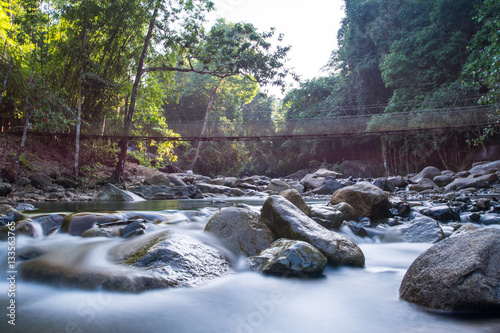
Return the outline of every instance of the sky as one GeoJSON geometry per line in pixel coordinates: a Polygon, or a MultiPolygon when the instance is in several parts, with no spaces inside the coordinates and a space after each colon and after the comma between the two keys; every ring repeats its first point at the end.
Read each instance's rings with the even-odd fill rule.
{"type": "MultiPolygon", "coordinates": [[[[344,17],[343,0],[211,0],[215,3],[216,11],[212,13],[212,18],[223,17],[232,22],[245,22],[252,23],[260,32],[267,31],[272,27],[276,28],[276,34],[284,33],[283,45],[292,45],[287,65],[294,68],[296,73],[304,80],[326,75],[320,68],[326,65],[333,50],[337,48],[337,33],[340,27],[340,21],[344,17]]],[[[277,90],[271,90],[270,94],[281,95],[277,90]]]]}

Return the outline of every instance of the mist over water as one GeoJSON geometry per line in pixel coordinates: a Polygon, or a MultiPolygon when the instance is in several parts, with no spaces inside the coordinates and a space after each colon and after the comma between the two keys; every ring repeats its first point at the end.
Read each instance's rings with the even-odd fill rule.
{"type": "MultiPolygon", "coordinates": [[[[366,268],[339,268],[327,267],[323,276],[315,279],[283,278],[265,275],[249,271],[240,258],[233,258],[236,273],[216,279],[199,287],[166,289],[137,293],[122,293],[99,290],[91,291],[24,281],[18,278],[16,282],[16,326],[9,325],[5,315],[8,302],[7,291],[9,287],[6,274],[6,242],[0,242],[1,275],[0,290],[0,302],[2,310],[0,332],[177,332],[232,332],[239,333],[284,332],[466,332],[500,332],[500,319],[483,318],[471,319],[443,315],[426,311],[399,299],[398,291],[400,283],[408,267],[419,254],[429,248],[432,244],[383,243],[355,238],[366,256],[366,268]]],[[[117,268],[106,260],[106,250],[124,239],[85,239],[62,234],[57,234],[44,238],[34,239],[21,236],[17,238],[17,252],[34,245],[61,257],[56,260],[68,260],[70,252],[75,257],[82,248],[92,247],[91,254],[82,260],[81,265],[96,265],[110,269],[117,268]]],[[[217,240],[201,231],[210,216],[218,210],[202,209],[196,221],[190,219],[196,214],[185,213],[187,220],[169,227],[188,234],[214,246],[219,246],[217,240]]],[[[170,211],[178,217],[180,211],[170,211]]]]}

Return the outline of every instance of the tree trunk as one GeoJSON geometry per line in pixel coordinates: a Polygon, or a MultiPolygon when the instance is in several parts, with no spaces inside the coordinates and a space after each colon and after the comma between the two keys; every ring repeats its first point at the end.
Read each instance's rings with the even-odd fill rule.
{"type": "Polygon", "coordinates": [[[23,134],[20,146],[16,155],[15,162],[14,170],[18,173],[20,168],[19,165],[20,161],[20,157],[24,149],[24,148],[26,141],[27,136],[27,132],[29,125],[29,121],[31,117],[31,113],[29,111],[29,88],[33,77],[33,73],[34,71],[32,67],[31,74],[31,75],[28,81],[25,98],[25,102],[24,111],[23,113],[25,118],[25,123],[23,131],[23,134]]]}
{"type": "MultiPolygon", "coordinates": [[[[207,106],[203,124],[200,136],[201,137],[205,136],[209,120],[209,115],[216,97],[217,96],[217,92],[223,80],[223,78],[221,78],[216,86],[212,92],[207,106]]],[[[204,141],[198,141],[195,155],[190,167],[191,170],[194,170],[194,168],[199,158],[200,153],[203,142],[204,141]]]]}
{"type": "Polygon", "coordinates": [[[11,55],[10,61],[8,66],[6,75],[4,81],[2,90],[0,96],[0,103],[2,102],[3,96],[5,92],[9,74],[12,66],[13,64],[13,58],[11,55]]]}
{"type": "Polygon", "coordinates": [[[113,176],[114,179],[119,182],[122,180],[122,175],[124,170],[127,152],[130,133],[135,106],[138,89],[141,79],[143,73],[144,63],[147,53],[152,35],[158,12],[158,7],[156,7],[152,15],[146,37],[144,43],[142,52],[139,61],[135,79],[130,98],[130,104],[124,118],[124,125],[122,138],[120,141],[120,152],[118,156],[118,161],[113,176]]]}
{"type": "Polygon", "coordinates": [[[79,96],[78,101],[78,108],[77,117],[75,145],[75,158],[74,171],[75,177],[78,177],[79,171],[80,142],[81,123],[82,105],[82,90],[84,74],[85,66],[85,60],[87,37],[87,19],[85,22],[84,33],[83,50],[82,63],[78,91],[79,96]]]}

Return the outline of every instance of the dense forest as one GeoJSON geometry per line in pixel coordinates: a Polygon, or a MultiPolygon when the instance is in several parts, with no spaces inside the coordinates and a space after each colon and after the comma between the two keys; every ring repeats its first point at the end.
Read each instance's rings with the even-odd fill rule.
{"type": "Polygon", "coordinates": [[[431,162],[442,168],[459,169],[471,162],[477,149],[485,149],[485,143],[495,143],[496,135],[490,128],[481,132],[465,129],[461,131],[369,136],[360,138],[332,138],[324,140],[224,141],[164,141],[148,138],[129,141],[131,137],[270,136],[282,133],[299,134],[306,119],[335,119],[348,116],[375,114],[367,126],[374,131],[406,125],[393,123],[392,114],[407,114],[406,122],[430,122],[425,112],[434,112],[458,105],[490,105],[491,122],[496,122],[500,97],[500,2],[493,0],[344,0],[345,17],[337,36],[338,44],[325,68],[325,76],[301,82],[299,88],[289,89],[286,83],[298,79],[286,64],[287,52],[286,38],[273,29],[261,33],[250,23],[235,23],[222,20],[208,23],[205,15],[213,9],[213,3],[203,0],[71,1],[0,0],[0,32],[2,39],[0,65],[0,119],[1,133],[16,133],[23,138],[14,162],[22,156],[22,148],[36,132],[70,134],[75,151],[75,174],[85,161],[86,150],[93,150],[110,157],[119,180],[125,158],[160,167],[171,164],[207,175],[252,173],[283,176],[301,169],[327,165],[342,169],[349,160],[362,160],[371,165],[374,173],[410,173],[431,162]],[[282,100],[265,95],[265,86],[280,86],[286,93],[282,100]],[[80,141],[79,134],[113,136],[117,139],[80,141]]]}

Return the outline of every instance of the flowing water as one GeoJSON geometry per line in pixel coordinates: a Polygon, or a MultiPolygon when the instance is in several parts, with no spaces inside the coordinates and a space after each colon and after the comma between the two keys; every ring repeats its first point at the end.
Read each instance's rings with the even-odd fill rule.
{"type": "MultiPolygon", "coordinates": [[[[18,276],[15,282],[16,326],[8,323],[9,290],[6,242],[0,242],[1,273],[0,292],[1,313],[0,332],[68,332],[72,333],[97,332],[190,332],[233,332],[237,333],[264,332],[452,332],[500,332],[500,319],[454,316],[428,311],[398,299],[398,289],[406,270],[415,258],[431,244],[383,243],[372,240],[365,240],[352,236],[366,255],[366,268],[338,268],[328,267],[321,278],[309,279],[273,277],[249,271],[240,259],[235,259],[236,273],[214,280],[200,287],[156,290],[135,294],[111,292],[101,290],[93,291],[23,281],[18,276]]],[[[206,242],[213,241],[202,231],[209,217],[228,202],[177,202],[149,202],[154,206],[104,207],[110,209],[161,210],[165,213],[172,214],[177,223],[169,227],[202,239],[206,242]]],[[[22,236],[17,237],[16,252],[35,244],[48,249],[60,249],[60,260],[67,260],[65,253],[80,251],[82,247],[93,247],[95,253],[86,259],[93,262],[84,264],[106,266],[106,261],[100,253],[114,244],[118,244],[122,239],[86,239],[60,234],[55,234],[48,237],[35,239],[22,236]]],[[[85,206],[39,205],[39,211],[84,211],[105,209],[89,203],[85,206]]],[[[263,204],[261,200],[245,201],[256,206],[263,204]]]]}

